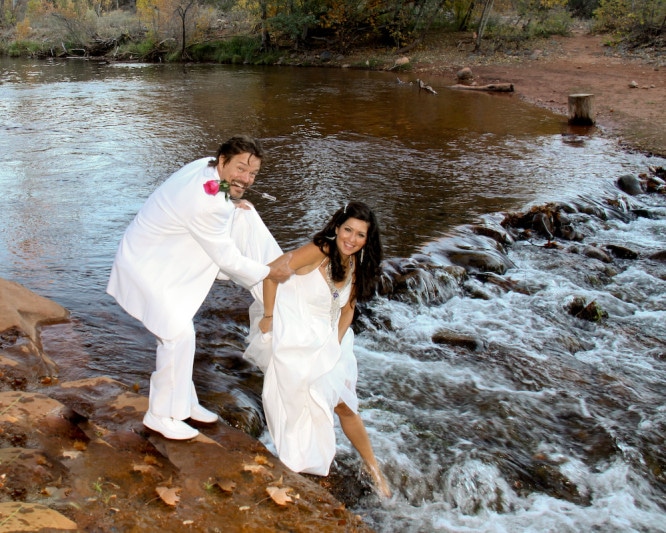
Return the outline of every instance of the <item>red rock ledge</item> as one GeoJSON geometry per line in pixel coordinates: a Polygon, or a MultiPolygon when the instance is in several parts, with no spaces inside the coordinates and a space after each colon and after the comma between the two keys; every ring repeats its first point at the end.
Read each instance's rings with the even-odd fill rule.
{"type": "Polygon", "coordinates": [[[18,532],[59,531],[132,532],[266,532],[279,531],[308,532],[367,532],[372,531],[319,484],[290,471],[268,452],[261,443],[240,431],[220,422],[189,442],[170,441],[146,429],[141,422],[148,400],[117,381],[104,377],[59,383],[56,364],[44,353],[40,340],[40,327],[70,320],[68,311],[54,302],[37,295],[18,284],[0,278],[0,531],[18,532]]]}

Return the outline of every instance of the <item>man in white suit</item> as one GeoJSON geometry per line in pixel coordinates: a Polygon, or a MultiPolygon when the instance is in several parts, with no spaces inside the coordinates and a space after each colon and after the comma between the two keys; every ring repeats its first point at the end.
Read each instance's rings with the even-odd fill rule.
{"type": "Polygon", "coordinates": [[[230,279],[256,292],[265,277],[282,283],[292,274],[287,260],[274,260],[282,254],[279,247],[251,204],[241,199],[246,189],[252,185],[260,168],[263,151],[258,140],[236,135],[221,145],[215,158],[203,158],[188,164],[168,178],[147,200],[127,229],[120,243],[111,272],[107,290],[128,313],[139,320],[157,337],[156,368],[150,379],[149,408],[143,419],[144,425],[170,439],[184,440],[196,437],[199,432],[182,420],[189,419],[212,424],[219,417],[199,404],[192,379],[195,348],[194,316],[206,297],[215,279],[230,279]]]}

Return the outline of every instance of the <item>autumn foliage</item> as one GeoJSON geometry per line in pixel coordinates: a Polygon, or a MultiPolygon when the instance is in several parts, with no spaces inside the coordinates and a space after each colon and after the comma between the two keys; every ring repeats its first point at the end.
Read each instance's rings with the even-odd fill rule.
{"type": "MultiPolygon", "coordinates": [[[[519,39],[567,32],[571,21],[570,3],[583,1],[595,4],[600,21],[623,21],[624,27],[638,16],[621,0],[419,0],[367,0],[363,2],[352,0],[12,0],[0,0],[0,26],[5,30],[4,51],[17,50],[29,42],[52,54],[54,49],[67,53],[76,48],[89,55],[114,53],[146,60],[184,60],[202,58],[223,62],[236,58],[247,62],[250,55],[268,54],[277,49],[297,50],[323,48],[344,53],[360,46],[380,46],[398,50],[413,48],[439,32],[455,31],[478,32],[480,46],[481,36],[494,40],[519,39]]],[[[641,0],[641,14],[651,13],[652,20],[663,19],[665,0],[641,0]]],[[[647,21],[644,15],[638,23],[647,21]]]]}

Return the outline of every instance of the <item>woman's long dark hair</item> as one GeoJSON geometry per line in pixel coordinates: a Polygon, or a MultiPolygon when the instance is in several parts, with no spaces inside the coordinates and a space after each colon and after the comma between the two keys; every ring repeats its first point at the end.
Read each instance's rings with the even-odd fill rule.
{"type": "Polygon", "coordinates": [[[354,298],[360,302],[369,300],[375,293],[381,272],[380,266],[383,255],[379,230],[376,218],[372,211],[364,202],[350,202],[335,213],[325,227],[313,236],[313,242],[324,253],[328,256],[331,266],[331,278],[337,282],[344,280],[345,270],[341,262],[339,250],[335,244],[336,230],[350,218],[354,218],[368,223],[368,229],[366,243],[362,250],[355,253],[355,283],[354,298]]]}

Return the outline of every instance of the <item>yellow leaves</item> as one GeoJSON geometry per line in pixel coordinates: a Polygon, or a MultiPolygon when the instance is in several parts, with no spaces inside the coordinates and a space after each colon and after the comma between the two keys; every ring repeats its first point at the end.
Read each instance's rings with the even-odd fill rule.
{"type": "Polygon", "coordinates": [[[181,489],[177,487],[172,487],[170,488],[162,486],[156,487],[156,491],[161,500],[168,505],[172,506],[176,506],[180,499],[179,492],[180,494],[181,489]]]}
{"type": "Polygon", "coordinates": [[[150,465],[158,466],[162,466],[160,462],[155,456],[149,455],[145,455],[143,459],[144,463],[150,465]]]}
{"type": "Polygon", "coordinates": [[[158,473],[157,469],[153,466],[152,465],[138,464],[133,464],[133,466],[132,470],[144,474],[153,474],[158,473]]]}
{"type": "Polygon", "coordinates": [[[275,477],[273,475],[267,467],[272,468],[273,464],[263,455],[256,455],[254,459],[255,463],[253,464],[249,464],[247,463],[243,464],[243,470],[251,472],[254,474],[260,474],[269,479],[273,479],[275,477]]]}
{"type": "Polygon", "coordinates": [[[62,455],[63,458],[68,459],[77,459],[82,453],[81,451],[77,450],[63,450],[62,455]]]}
{"type": "MultiPolygon", "coordinates": [[[[265,489],[273,501],[279,505],[284,506],[288,503],[295,501],[287,494],[294,490],[290,487],[285,487],[269,486],[265,489]]],[[[294,496],[298,498],[298,495],[294,496]]]]}
{"type": "MultiPolygon", "coordinates": [[[[274,468],[274,464],[264,455],[256,455],[253,462],[246,462],[241,465],[242,472],[249,472],[266,480],[265,490],[268,497],[261,499],[257,499],[254,503],[239,505],[238,510],[243,511],[249,511],[254,508],[269,500],[280,506],[286,506],[300,499],[300,495],[296,493],[292,487],[283,485],[283,476],[276,480],[275,475],[270,469],[274,468]]],[[[211,477],[202,484],[212,497],[216,494],[221,497],[220,492],[229,495],[236,493],[238,483],[228,478],[215,478],[211,477]]],[[[181,487],[171,487],[171,482],[165,482],[165,486],[157,486],[155,489],[158,496],[165,504],[174,507],[178,505],[181,499],[181,487]]],[[[155,469],[151,464],[133,464],[133,470],[143,473],[152,473],[155,469]]],[[[248,487],[244,486],[236,495],[239,500],[246,500],[248,487]]],[[[249,484],[252,487],[256,487],[257,482],[249,484]]]]}
{"type": "Polygon", "coordinates": [[[266,456],[262,455],[256,455],[254,460],[257,464],[261,465],[265,465],[271,467],[275,466],[270,462],[266,456]]]}

